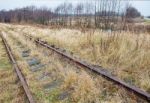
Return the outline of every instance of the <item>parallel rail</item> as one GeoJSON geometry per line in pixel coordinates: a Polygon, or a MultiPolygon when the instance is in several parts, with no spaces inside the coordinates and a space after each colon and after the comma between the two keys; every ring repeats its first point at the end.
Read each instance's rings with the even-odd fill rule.
{"type": "Polygon", "coordinates": [[[114,76],[113,76],[109,73],[103,70],[107,70],[101,67],[96,67],[91,64],[88,63],[84,61],[82,61],[63,51],[66,51],[64,50],[63,50],[57,47],[57,49],[54,45],[50,45],[46,42],[38,39],[34,39],[34,38],[28,35],[24,35],[31,40],[34,40],[35,43],[40,45],[53,51],[54,51],[59,54],[75,63],[92,71],[99,75],[100,75],[105,78],[124,88],[130,92],[134,93],[135,95],[139,96],[144,99],[148,101],[149,103],[150,101],[150,94],[142,90],[141,89],[134,86],[128,84],[114,76]]]}
{"type": "Polygon", "coordinates": [[[29,89],[28,84],[27,84],[23,75],[20,70],[18,65],[14,57],[12,52],[11,51],[10,47],[8,45],[6,39],[2,36],[4,35],[0,34],[1,37],[6,49],[8,55],[11,62],[13,66],[20,81],[24,90],[26,95],[29,102],[30,103],[35,103],[35,102],[29,89]]]}

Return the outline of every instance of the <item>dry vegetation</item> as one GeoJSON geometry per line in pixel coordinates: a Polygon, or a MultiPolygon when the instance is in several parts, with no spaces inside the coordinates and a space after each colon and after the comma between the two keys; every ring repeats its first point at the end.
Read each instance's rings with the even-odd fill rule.
{"type": "Polygon", "coordinates": [[[64,48],[71,52],[72,52],[76,55],[80,56],[80,57],[85,59],[94,64],[99,65],[105,68],[107,68],[111,71],[113,75],[115,75],[119,77],[123,80],[133,85],[136,85],[148,92],[150,92],[150,61],[149,63],[150,55],[150,35],[147,33],[141,33],[137,34],[133,32],[124,31],[120,32],[122,33],[96,30],[88,30],[84,32],[77,30],[71,29],[73,30],[67,29],[42,29],[34,27],[26,26],[17,26],[15,27],[16,28],[12,27],[19,32],[23,32],[32,35],[33,37],[42,38],[42,39],[47,41],[51,44],[53,44],[59,47],[64,48]]]}
{"type": "MultiPolygon", "coordinates": [[[[90,73],[81,68],[76,67],[54,53],[47,50],[48,56],[44,56],[43,52],[47,51],[42,48],[38,48],[31,42],[27,40],[22,36],[21,37],[22,32],[30,33],[34,33],[37,35],[31,34],[34,36],[41,36],[41,38],[45,39],[51,43],[53,43],[58,46],[63,47],[88,60],[93,63],[103,65],[101,66],[107,67],[111,66],[115,73],[117,65],[120,66],[118,62],[119,60],[115,62],[115,51],[120,56],[116,49],[120,50],[121,47],[118,45],[122,42],[121,36],[114,36],[110,35],[108,40],[108,35],[102,34],[100,35],[96,30],[93,36],[93,32],[88,33],[84,34],[76,30],[71,30],[65,29],[59,30],[52,30],[44,29],[44,30],[31,27],[30,28],[21,26],[7,26],[3,25],[4,30],[3,34],[4,34],[16,57],[20,67],[22,68],[22,71],[26,78],[28,84],[37,102],[41,103],[100,103],[121,103],[123,102],[128,103],[132,103],[137,101],[135,96],[129,93],[107,81],[100,77],[90,73]],[[31,72],[26,60],[22,57],[20,53],[22,50],[19,46],[25,46],[26,48],[31,50],[31,57],[39,57],[42,63],[49,63],[46,68],[41,70],[37,72],[31,72]],[[58,87],[51,90],[46,91],[42,88],[47,84],[52,83],[55,81],[61,84],[58,87]],[[63,100],[58,99],[59,95],[67,92],[69,96],[63,100]],[[44,73],[49,74],[46,78],[41,80],[37,79],[44,73]],[[120,37],[121,41],[116,44],[115,40],[120,37]],[[115,66],[112,64],[114,63],[118,64],[115,66]],[[106,49],[112,50],[110,52],[106,49]],[[19,32],[14,32],[14,30],[17,31],[19,32]],[[105,46],[110,47],[106,48],[105,46]],[[108,53],[114,52],[111,54],[108,53]],[[114,39],[110,39],[113,37],[114,39]]],[[[124,76],[123,71],[118,69],[119,71],[118,76],[124,76]]],[[[143,69],[148,70],[147,67],[143,69]]],[[[130,40],[129,43],[133,43],[130,40]]],[[[132,40],[132,38],[128,38],[132,40]]],[[[142,77],[146,77],[145,75],[142,77]]],[[[143,102],[145,101],[140,101],[143,102]]]]}
{"type": "MultiPolygon", "coordinates": [[[[150,94],[150,28],[149,21],[144,19],[136,8],[131,6],[129,0],[123,1],[125,0],[85,0],[83,4],[80,0],[75,2],[77,4],[66,2],[61,4],[52,9],[43,7],[38,8],[35,6],[29,6],[12,10],[5,11],[5,10],[0,11],[0,22],[7,23],[25,24],[23,25],[4,24],[0,23],[0,33],[2,33],[10,46],[18,64],[23,74],[36,103],[146,103],[144,100],[125,90],[121,87],[90,71],[71,62],[67,59],[62,57],[54,52],[35,44],[23,36],[23,34],[31,35],[35,38],[39,38],[54,46],[67,50],[73,56],[84,61],[84,60],[95,66],[99,66],[105,68],[104,70],[129,84],[137,87],[145,91],[150,94]]],[[[27,102],[23,91],[11,65],[10,64],[4,48],[2,45],[2,41],[0,38],[0,103],[20,103],[27,102]]]]}
{"type": "Polygon", "coordinates": [[[24,93],[22,89],[18,79],[13,68],[10,63],[7,55],[3,44],[1,38],[0,40],[0,103],[25,103],[24,99],[25,101],[25,98],[24,93]]]}

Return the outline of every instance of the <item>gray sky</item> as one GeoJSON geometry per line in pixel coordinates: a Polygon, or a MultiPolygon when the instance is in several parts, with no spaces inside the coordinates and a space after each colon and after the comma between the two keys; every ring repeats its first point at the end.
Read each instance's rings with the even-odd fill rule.
{"type": "MultiPolygon", "coordinates": [[[[63,2],[69,2],[73,1],[74,3],[78,3],[76,2],[80,1],[84,2],[84,0],[0,0],[0,10],[5,9],[7,10],[17,8],[33,5],[37,6],[38,7],[44,6],[48,7],[52,7],[52,8],[62,3],[63,2]]],[[[141,15],[148,16],[150,15],[150,0],[134,0],[130,1],[131,4],[139,10],[139,11],[143,14],[141,15]]]]}

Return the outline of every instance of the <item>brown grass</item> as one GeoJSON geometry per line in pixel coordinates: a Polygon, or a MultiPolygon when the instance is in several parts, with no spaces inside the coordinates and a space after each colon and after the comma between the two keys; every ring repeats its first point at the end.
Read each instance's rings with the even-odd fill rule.
{"type": "MultiPolygon", "coordinates": [[[[54,29],[43,29],[32,27],[30,27],[26,26],[22,31],[35,37],[42,38],[42,39],[47,41],[51,44],[55,44],[56,46],[64,48],[74,53],[75,55],[79,55],[80,57],[85,59],[94,64],[102,66],[109,69],[113,74],[117,76],[123,80],[131,82],[131,84],[137,85],[147,91],[149,91],[150,86],[145,87],[144,85],[150,84],[146,82],[150,80],[150,78],[146,74],[150,72],[149,67],[150,69],[150,64],[149,60],[150,56],[150,36],[148,33],[144,33],[136,34],[133,32],[125,32],[123,31],[119,33],[120,32],[113,32],[111,33],[103,31],[97,30],[89,30],[84,33],[81,32],[77,30],[63,29],[58,29],[60,30],[54,29]],[[144,80],[143,82],[143,78],[147,78],[144,80]]],[[[16,26],[16,27],[19,32],[18,28],[22,28],[18,26],[16,26]]]]}
{"type": "MultiPolygon", "coordinates": [[[[51,54],[47,57],[43,57],[43,51],[47,51],[44,49],[38,48],[34,46],[31,42],[24,40],[23,36],[19,36],[21,34],[20,30],[26,32],[30,32],[32,36],[40,37],[58,46],[66,48],[71,51],[80,56],[95,64],[103,65],[105,67],[112,67],[107,69],[113,71],[117,75],[122,78],[133,79],[132,77],[129,77],[130,73],[124,73],[124,70],[130,70],[129,67],[136,67],[130,66],[133,62],[130,64],[129,60],[132,61],[136,57],[143,57],[142,55],[138,56],[139,52],[141,49],[137,49],[136,54],[133,50],[133,54],[131,51],[136,44],[138,48],[141,47],[139,42],[135,42],[133,37],[137,37],[130,33],[127,37],[124,32],[120,35],[106,35],[106,33],[101,31],[89,31],[84,34],[76,30],[61,29],[60,31],[56,30],[57,29],[52,30],[48,30],[36,29],[36,31],[32,32],[36,28],[17,26],[13,29],[19,33],[9,30],[8,31],[9,34],[14,36],[18,39],[25,45],[33,51],[31,54],[33,56],[37,56],[44,62],[50,61],[51,62],[46,68],[46,69],[40,72],[33,74],[28,71],[28,69],[27,64],[22,61],[18,64],[23,68],[27,68],[27,69],[23,69],[23,72],[26,76],[28,83],[32,89],[32,91],[39,101],[47,102],[50,100],[47,98],[52,98],[52,95],[49,97],[49,93],[45,93],[41,88],[42,84],[50,83],[54,80],[61,79],[63,83],[59,89],[58,88],[59,92],[64,91],[68,91],[71,93],[66,101],[59,101],[62,103],[68,102],[77,103],[98,103],[103,102],[101,103],[130,102],[135,102],[132,97],[124,92],[116,87],[115,87],[110,83],[97,76],[93,76],[87,72],[83,71],[77,72],[77,68],[70,64],[60,57],[52,52],[48,52],[51,54]],[[41,72],[45,72],[52,73],[53,77],[48,80],[40,82],[36,81],[36,76],[40,75],[41,72]],[[36,53],[35,50],[39,50],[36,53]],[[131,58],[125,58],[129,56],[131,58]],[[47,35],[50,33],[52,35],[47,35]],[[37,85],[40,84],[40,86],[37,85]],[[125,65],[128,64],[130,65],[125,65]]],[[[148,87],[144,87],[147,81],[143,81],[142,88],[150,88],[148,87]]],[[[131,76],[134,76],[133,71],[131,69],[131,76]]],[[[147,47],[145,44],[150,42],[145,41],[144,45],[147,47]]],[[[10,43],[11,47],[16,48],[18,47],[13,47],[12,43],[10,43]]],[[[148,66],[144,66],[146,71],[148,66]]],[[[15,49],[16,53],[20,50],[15,49]]],[[[58,103],[57,100],[52,103],[58,103]]],[[[144,75],[141,77],[145,78],[146,76],[144,75]]],[[[57,93],[55,92],[54,98],[57,93]]],[[[148,80],[150,78],[147,76],[148,80]]],[[[149,40],[149,38],[146,39],[149,40]]],[[[18,55],[20,54],[15,54],[18,55]]],[[[144,39],[145,40],[145,36],[144,39]]]]}
{"type": "Polygon", "coordinates": [[[24,93],[21,88],[21,86],[18,81],[19,81],[13,68],[12,69],[12,65],[10,63],[7,55],[3,44],[1,38],[0,40],[0,102],[3,103],[24,103],[24,93]]]}

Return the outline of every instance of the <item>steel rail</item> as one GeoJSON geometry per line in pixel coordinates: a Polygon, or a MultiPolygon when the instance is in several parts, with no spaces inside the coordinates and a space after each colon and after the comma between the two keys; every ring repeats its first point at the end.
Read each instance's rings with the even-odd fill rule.
{"type": "Polygon", "coordinates": [[[65,52],[62,52],[64,51],[62,50],[67,51],[63,49],[63,50],[57,47],[57,49],[54,45],[50,45],[46,42],[39,39],[36,39],[31,36],[27,35],[23,35],[26,37],[30,39],[30,40],[34,40],[35,43],[47,48],[63,56],[64,57],[65,57],[77,64],[88,69],[109,80],[109,81],[113,81],[114,83],[119,85],[120,86],[124,88],[130,92],[132,92],[137,95],[146,100],[149,102],[150,102],[150,94],[142,90],[141,89],[134,86],[130,85],[114,76],[113,76],[109,73],[103,70],[107,70],[101,67],[96,67],[91,64],[84,61],[82,61],[65,52]]]}
{"type": "Polygon", "coordinates": [[[23,75],[21,72],[21,70],[20,70],[18,65],[14,57],[12,51],[11,53],[11,49],[7,43],[6,39],[4,38],[2,34],[0,34],[1,37],[6,50],[10,60],[14,68],[19,79],[24,90],[26,95],[29,102],[30,103],[35,103],[35,102],[31,93],[29,89],[28,84],[27,84],[23,75]]]}

